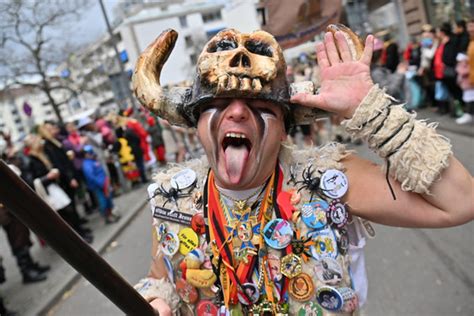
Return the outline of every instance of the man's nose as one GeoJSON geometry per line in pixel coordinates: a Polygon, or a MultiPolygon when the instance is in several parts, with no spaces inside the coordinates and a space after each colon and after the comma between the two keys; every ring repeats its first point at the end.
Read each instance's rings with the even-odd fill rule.
{"type": "Polygon", "coordinates": [[[226,118],[235,122],[240,122],[249,119],[250,115],[250,110],[246,103],[241,100],[232,100],[230,104],[227,107],[225,111],[225,116],[226,118]]]}

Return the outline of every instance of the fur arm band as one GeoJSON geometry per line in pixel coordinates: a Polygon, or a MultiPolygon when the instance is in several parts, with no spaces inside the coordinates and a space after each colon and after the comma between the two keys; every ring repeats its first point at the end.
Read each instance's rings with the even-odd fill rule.
{"type": "Polygon", "coordinates": [[[175,287],[165,278],[160,279],[148,278],[150,277],[139,280],[141,281],[133,287],[145,298],[146,301],[150,302],[157,298],[163,299],[169,306],[173,310],[173,315],[177,315],[180,300],[177,294],[175,287]]]}
{"type": "Polygon", "coordinates": [[[387,167],[391,175],[400,182],[403,190],[429,194],[429,188],[439,177],[443,169],[447,167],[449,158],[452,153],[451,145],[448,139],[438,134],[435,129],[437,123],[428,123],[415,119],[415,115],[407,112],[402,105],[393,105],[394,100],[381,89],[376,84],[370,91],[356,110],[352,118],[341,122],[349,134],[354,138],[362,139],[368,142],[368,146],[381,157],[387,160],[387,167]]]}

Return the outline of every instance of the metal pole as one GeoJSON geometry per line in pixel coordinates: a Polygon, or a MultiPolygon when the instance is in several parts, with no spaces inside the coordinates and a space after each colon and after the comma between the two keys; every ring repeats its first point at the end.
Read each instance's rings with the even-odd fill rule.
{"type": "Polygon", "coordinates": [[[125,73],[125,70],[122,62],[120,56],[116,43],[112,28],[110,24],[106,10],[102,0],[99,0],[100,5],[103,15],[112,44],[115,54],[116,61],[118,62],[120,69],[121,80],[120,81],[120,86],[122,87],[122,91],[126,91],[125,92],[131,104],[134,109],[136,108],[136,105],[132,95],[128,84],[123,85],[129,81],[125,73]]]}

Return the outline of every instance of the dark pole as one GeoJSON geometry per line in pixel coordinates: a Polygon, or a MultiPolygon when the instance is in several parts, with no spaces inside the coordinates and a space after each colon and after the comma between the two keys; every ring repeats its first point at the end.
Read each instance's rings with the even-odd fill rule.
{"type": "Polygon", "coordinates": [[[135,103],[128,84],[129,79],[127,78],[123,64],[120,58],[112,28],[110,24],[106,10],[102,0],[99,1],[104,18],[107,28],[112,44],[115,54],[116,61],[118,62],[120,69],[120,85],[122,89],[126,94],[133,108],[135,109],[135,103]]]}
{"type": "Polygon", "coordinates": [[[132,286],[125,280],[98,254],[76,233],[62,219],[58,214],[54,211],[20,178],[6,165],[4,161],[0,159],[0,200],[14,215],[34,232],[42,238],[62,257],[74,268],[79,272],[119,308],[128,315],[156,315],[152,308],[132,286]]]}

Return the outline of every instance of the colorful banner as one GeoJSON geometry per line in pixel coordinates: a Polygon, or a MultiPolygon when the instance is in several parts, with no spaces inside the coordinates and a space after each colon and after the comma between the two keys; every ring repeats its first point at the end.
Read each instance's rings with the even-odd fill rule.
{"type": "Polygon", "coordinates": [[[338,22],[342,8],[342,0],[299,0],[285,1],[261,0],[258,6],[262,29],[273,34],[283,49],[294,47],[314,38],[316,35],[325,30],[326,26],[329,24],[338,22]]]}

